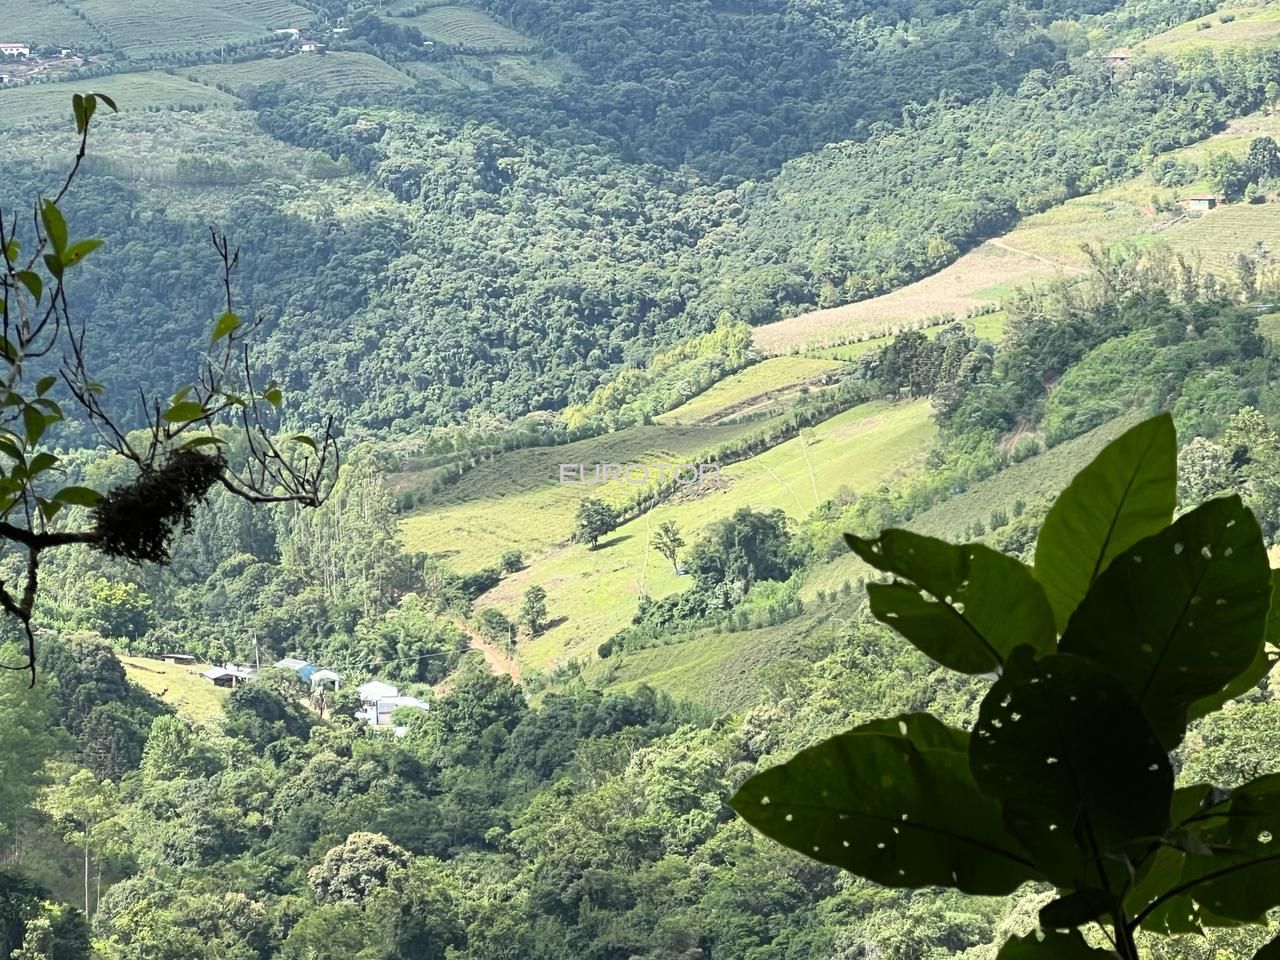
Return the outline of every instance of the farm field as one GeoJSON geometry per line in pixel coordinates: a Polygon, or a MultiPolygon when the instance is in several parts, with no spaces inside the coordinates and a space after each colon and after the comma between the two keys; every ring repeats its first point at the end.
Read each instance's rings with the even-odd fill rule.
{"type": "Polygon", "coordinates": [[[887,294],[853,304],[813,311],[756,328],[754,342],[758,349],[771,354],[785,353],[791,350],[825,346],[935,325],[939,316],[963,316],[999,301],[990,291],[1003,285],[1051,279],[1072,271],[1063,265],[1016,248],[1012,241],[996,240],[982,244],[939,272],[887,294]]]}
{"type": "MultiPolygon", "coordinates": [[[[888,345],[892,340],[892,336],[884,336],[835,347],[822,347],[805,351],[805,356],[829,359],[846,362],[853,362],[865,355],[888,345]]],[[[1004,311],[996,311],[976,316],[962,321],[974,335],[997,344],[1002,339],[1007,315],[1004,311]]],[[[948,322],[921,329],[927,339],[935,338],[954,321],[948,322]]]]}
{"type": "Polygon", "coordinates": [[[774,357],[752,365],[723,379],[682,405],[656,418],[657,423],[676,424],[694,424],[710,422],[747,409],[788,391],[794,391],[807,382],[818,381],[825,375],[839,369],[841,364],[835,361],[808,357],[774,357]]]}
{"type": "MultiPolygon", "coordinates": [[[[1091,431],[1019,463],[1013,464],[999,473],[932,507],[905,524],[907,528],[926,535],[953,540],[962,539],[966,528],[976,520],[986,522],[993,510],[1002,509],[1012,515],[1013,504],[1018,498],[1029,504],[1055,497],[1086,464],[1111,440],[1140,420],[1140,415],[1126,415],[1104,424],[1091,431]]],[[[846,580],[851,582],[873,571],[851,552],[815,570],[803,586],[800,594],[807,604],[814,603],[819,590],[830,592],[838,590],[846,580]]]]}
{"type": "Polygon", "coordinates": [[[626,653],[615,654],[609,659],[592,664],[586,672],[587,682],[604,682],[608,691],[629,691],[643,683],[679,699],[702,704],[721,712],[737,712],[760,702],[767,693],[762,678],[769,665],[783,659],[793,660],[803,655],[804,635],[825,623],[828,615],[823,611],[820,615],[808,614],[774,627],[731,633],[702,632],[683,642],[626,653]]]}
{"type": "MultiPolygon", "coordinates": [[[[236,99],[221,91],[161,72],[143,72],[100,77],[87,84],[83,81],[28,85],[0,91],[0,129],[37,124],[45,125],[64,117],[68,129],[73,129],[71,95],[92,89],[114,97],[122,114],[145,112],[150,107],[185,110],[233,105],[236,99]]],[[[100,129],[118,121],[105,108],[94,118],[100,129]]]]}
{"type": "Polygon", "coordinates": [[[1280,312],[1274,312],[1260,316],[1258,320],[1259,331],[1262,336],[1273,343],[1280,343],[1280,312]]]}
{"type": "Polygon", "coordinates": [[[123,656],[119,657],[125,667],[128,678],[175,708],[181,715],[194,722],[205,723],[222,716],[224,703],[230,694],[229,690],[213,686],[198,675],[195,668],[144,658],[123,656]]]}
{"type": "Polygon", "coordinates": [[[871,403],[843,413],[749,460],[723,468],[720,480],[706,480],[705,492],[676,497],[618,528],[595,551],[578,544],[563,547],[531,567],[512,576],[481,598],[477,607],[493,605],[513,614],[525,590],[535,582],[547,589],[549,614],[554,626],[520,648],[521,663],[539,670],[573,656],[595,651],[596,646],[630,621],[640,593],[660,598],[679,589],[682,582],[667,563],[648,547],[650,532],[665,520],[676,523],[687,543],[694,540],[701,529],[743,507],[782,510],[799,519],[844,487],[862,491],[905,473],[922,460],[935,433],[927,401],[908,403],[871,403]]]}
{"type": "Polygon", "coordinates": [[[66,6],[53,0],[4,0],[4,31],[7,41],[94,50],[101,46],[99,36],[89,24],[79,18],[66,6]]]}
{"type": "Polygon", "coordinates": [[[528,558],[566,541],[572,533],[578,502],[592,496],[619,505],[643,487],[615,482],[600,484],[560,484],[560,464],[580,464],[589,475],[596,464],[679,463],[722,442],[755,430],[754,423],[725,426],[648,425],[638,426],[563,446],[530,448],[506,453],[472,470],[452,485],[443,489],[400,525],[406,548],[431,553],[461,572],[470,572],[497,563],[503,553],[518,546],[528,558]],[[449,544],[450,550],[439,550],[441,544],[449,544]]]}
{"type": "Polygon", "coordinates": [[[1239,49],[1280,42],[1280,7],[1270,4],[1224,8],[1212,14],[1190,21],[1150,38],[1137,46],[1140,51],[1175,55],[1198,50],[1229,47],[1239,49]]]}
{"type": "Polygon", "coordinates": [[[197,81],[215,85],[222,84],[234,91],[242,84],[260,85],[280,81],[291,87],[299,88],[316,97],[334,98],[347,94],[358,96],[400,89],[412,85],[413,80],[377,57],[363,53],[337,51],[323,55],[303,54],[238,63],[204,65],[191,68],[187,74],[197,81]]]}
{"type": "Polygon", "coordinates": [[[529,39],[500,23],[479,9],[458,5],[433,6],[414,16],[396,18],[399,23],[416,27],[429,39],[457,48],[482,51],[527,50],[533,45],[529,39]]]}
{"type": "Polygon", "coordinates": [[[133,60],[191,51],[202,51],[225,44],[239,44],[265,38],[274,30],[282,28],[302,28],[311,22],[314,15],[304,7],[287,0],[203,0],[199,3],[175,0],[75,0],[73,5],[110,40],[115,49],[133,60]]]}

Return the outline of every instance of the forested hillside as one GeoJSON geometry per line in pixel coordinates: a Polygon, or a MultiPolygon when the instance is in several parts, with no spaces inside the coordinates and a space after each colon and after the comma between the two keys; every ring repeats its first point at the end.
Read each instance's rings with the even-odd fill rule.
{"type": "MultiPolygon", "coordinates": [[[[968,731],[994,678],[940,667],[872,615],[879,572],[846,542],[894,526],[1032,562],[1051,503],[1097,453],[1145,416],[1168,410],[1177,433],[1177,512],[1233,493],[1250,510],[1274,558],[1280,545],[1280,34],[1270,5],[1181,0],[693,0],[479,0],[475,3],[326,0],[0,0],[0,38],[33,48],[0,65],[3,230],[42,231],[54,253],[27,266],[4,242],[4,315],[22,344],[19,304],[48,303],[85,323],[85,341],[29,358],[0,341],[14,417],[0,425],[1,665],[36,651],[34,672],[0,674],[0,958],[27,960],[735,960],[1061,960],[1062,940],[1034,935],[1052,891],[1036,881],[995,897],[871,882],[799,855],[752,830],[729,803],[748,779],[857,724],[916,711],[968,731]],[[212,481],[171,509],[172,549],[114,556],[97,533],[101,508],[199,449],[233,472],[282,450],[320,453],[309,431],[333,415],[341,464],[330,486],[290,497],[287,471],[251,490],[212,481]],[[197,385],[244,345],[246,391],[203,393],[197,385]],[[90,135],[58,220],[34,200],[55,196],[78,147],[73,120],[90,135]],[[208,228],[228,231],[241,256],[226,274],[208,228]],[[71,93],[103,91],[90,125],[71,93]],[[154,460],[121,455],[160,435],[154,460]],[[63,379],[40,377],[65,349],[63,379]],[[15,585],[33,602],[27,634],[15,585]],[[201,427],[188,447],[167,429],[201,427]]],[[[1280,772],[1275,626],[1225,710],[1198,715],[1167,761],[1177,804],[1280,772]]],[[[1194,909],[1176,937],[1141,931],[1129,960],[1247,960],[1275,933],[1194,909]]],[[[1091,887],[1063,920],[1088,929],[1068,960],[1115,960],[1091,887]]],[[[1192,826],[1176,833],[1132,897],[1205,855],[1192,826]]],[[[1267,912],[1273,883],[1240,886],[1267,912]]]]}

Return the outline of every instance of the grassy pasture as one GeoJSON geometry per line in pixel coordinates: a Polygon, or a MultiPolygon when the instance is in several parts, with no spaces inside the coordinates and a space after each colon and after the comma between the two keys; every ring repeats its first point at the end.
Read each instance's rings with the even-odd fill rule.
{"type": "Polygon", "coordinates": [[[648,545],[650,532],[666,520],[674,521],[690,544],[703,528],[743,507],[784,510],[799,519],[843,487],[864,491],[911,469],[923,456],[936,432],[925,401],[897,404],[873,403],[842,413],[754,458],[723,468],[720,481],[708,480],[687,495],[675,497],[614,531],[595,551],[578,544],[563,547],[505,581],[480,600],[479,606],[495,605],[512,615],[526,589],[535,582],[547,589],[549,614],[555,625],[520,649],[521,662],[540,670],[567,657],[594,651],[596,646],[630,621],[641,592],[658,598],[682,588],[684,582],[648,545]]]}
{"type": "Polygon", "coordinates": [[[415,16],[398,18],[399,22],[416,27],[429,39],[452,46],[472,50],[488,51],[529,49],[532,45],[529,39],[495,20],[482,11],[473,7],[454,5],[434,6],[415,16]]]}
{"type": "MultiPolygon", "coordinates": [[[[62,121],[70,129],[74,129],[71,102],[72,95],[92,90],[108,94],[116,100],[122,114],[137,114],[155,106],[161,109],[229,106],[236,102],[234,98],[216,89],[160,72],[143,72],[96,77],[91,80],[27,85],[0,91],[0,129],[62,121]]],[[[102,129],[118,121],[103,107],[94,120],[102,129]]]]}
{"type": "Polygon", "coordinates": [[[727,377],[679,407],[657,418],[657,422],[672,424],[694,424],[712,422],[728,415],[743,411],[782,393],[796,390],[804,383],[817,380],[842,366],[836,361],[808,357],[789,356],[770,358],[727,377]]]}
{"type": "Polygon", "coordinates": [[[599,463],[681,463],[700,452],[757,428],[754,424],[699,427],[675,424],[638,426],[563,446],[532,448],[510,452],[472,470],[453,485],[443,489],[418,512],[401,522],[402,537],[408,548],[438,555],[457,571],[468,572],[496,563],[505,551],[518,547],[528,558],[567,541],[572,532],[578,502],[592,496],[618,505],[642,488],[617,481],[600,484],[560,484],[560,464],[581,464],[589,475],[599,463]]]}
{"type": "Polygon", "coordinates": [[[360,95],[375,94],[411,86],[413,81],[379,58],[360,52],[333,52],[322,55],[304,54],[239,63],[213,64],[194,67],[187,72],[189,76],[203,83],[227,85],[234,90],[243,84],[258,85],[281,81],[290,86],[304,89],[313,96],[330,98],[347,94],[360,95]]]}
{"type": "Polygon", "coordinates": [[[222,717],[224,703],[230,694],[229,690],[213,686],[198,675],[199,668],[167,663],[147,658],[120,656],[128,678],[173,707],[183,716],[197,723],[205,723],[222,717]]]}
{"type": "Polygon", "coordinates": [[[1198,50],[1229,47],[1238,48],[1280,43],[1280,8],[1273,4],[1224,8],[1213,14],[1189,21],[1146,40],[1138,46],[1141,51],[1174,55],[1198,50]],[[1232,17],[1228,22],[1222,22],[1223,16],[1232,17]]]}
{"type": "Polygon", "coordinates": [[[34,45],[54,45],[79,49],[97,49],[100,39],[90,24],[79,18],[65,5],[54,0],[3,0],[3,24],[0,28],[4,42],[24,42],[34,45]]]}
{"type": "Polygon", "coordinates": [[[280,28],[303,28],[311,22],[314,15],[304,7],[287,0],[202,0],[198,4],[186,0],[74,0],[76,7],[110,39],[115,48],[133,60],[166,54],[215,49],[221,45],[257,40],[280,28]]]}

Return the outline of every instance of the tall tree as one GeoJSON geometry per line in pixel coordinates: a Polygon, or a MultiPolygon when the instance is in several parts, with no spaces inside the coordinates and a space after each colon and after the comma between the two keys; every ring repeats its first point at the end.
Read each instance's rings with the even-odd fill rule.
{"type": "Polygon", "coordinates": [[[677,558],[680,550],[685,544],[674,521],[668,520],[660,524],[653,537],[652,544],[655,549],[672,564],[673,570],[678,570],[677,558]]]}

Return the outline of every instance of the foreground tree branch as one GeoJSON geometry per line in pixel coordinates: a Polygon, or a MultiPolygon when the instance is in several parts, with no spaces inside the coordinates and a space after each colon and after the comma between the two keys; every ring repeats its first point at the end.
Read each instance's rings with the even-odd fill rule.
{"type": "Polygon", "coordinates": [[[225,234],[209,231],[219,264],[224,307],[212,326],[207,348],[195,358],[195,377],[166,399],[138,391],[140,431],[106,405],[107,387],[92,376],[90,330],[69,305],[66,282],[73,269],[103,243],[96,238],[73,240],[59,204],[73,187],[87,152],[92,119],[100,103],[115,112],[115,102],[101,93],[72,97],[79,146],[54,198],[33,202],[30,231],[19,231],[19,217],[0,209],[0,540],[26,553],[21,588],[0,581],[0,609],[20,622],[27,639],[26,662],[1,668],[35,673],[35,639],[31,624],[39,591],[39,570],[43,551],[78,544],[135,563],[167,563],[173,538],[190,527],[193,513],[216,485],[253,504],[290,503],[317,508],[336,483],[339,455],[332,416],[319,434],[282,434],[282,391],[274,380],[260,385],[254,373],[250,347],[261,320],[243,320],[234,300],[234,274],[241,256],[225,234]],[[109,490],[55,483],[60,458],[51,450],[45,433],[59,423],[78,421],[90,425],[103,447],[135,465],[134,480],[109,490]]]}

